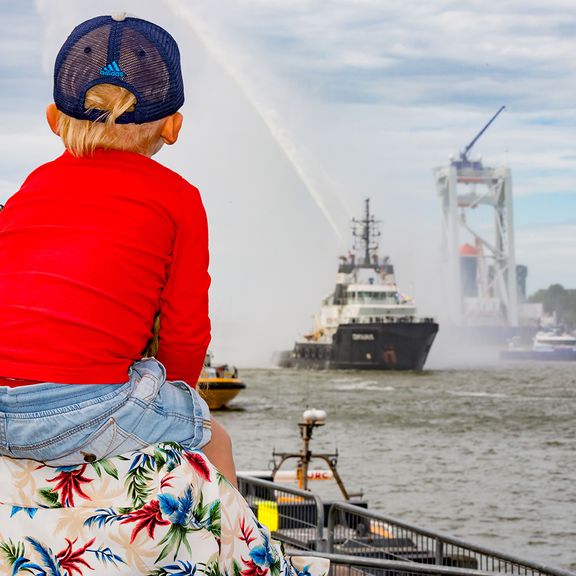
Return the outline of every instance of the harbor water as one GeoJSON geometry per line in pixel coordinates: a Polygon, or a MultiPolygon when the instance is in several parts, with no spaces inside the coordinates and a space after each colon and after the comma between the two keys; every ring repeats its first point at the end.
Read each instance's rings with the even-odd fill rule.
{"type": "MultiPolygon", "coordinates": [[[[305,408],[322,408],[328,413],[326,425],[316,430],[311,448],[316,451],[339,452],[338,468],[350,492],[362,489],[371,509],[513,554],[576,569],[576,365],[570,362],[512,364],[483,368],[427,371],[422,373],[309,371],[274,369],[243,369],[240,374],[248,387],[217,417],[233,437],[236,461],[238,470],[269,469],[272,451],[297,451],[300,447],[298,423],[305,408]]],[[[311,487],[326,489],[318,482],[311,487]]],[[[322,462],[310,467],[322,468],[322,462]]]]}

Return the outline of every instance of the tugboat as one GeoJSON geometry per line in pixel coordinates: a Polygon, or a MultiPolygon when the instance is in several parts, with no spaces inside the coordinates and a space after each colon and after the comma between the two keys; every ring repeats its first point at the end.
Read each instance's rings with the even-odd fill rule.
{"type": "Polygon", "coordinates": [[[280,367],[315,369],[406,370],[422,370],[438,330],[438,323],[432,318],[421,318],[416,316],[416,307],[411,298],[399,292],[395,281],[394,268],[388,257],[379,258],[378,253],[379,223],[370,212],[370,201],[366,198],[364,218],[352,220],[353,227],[354,247],[348,256],[341,256],[336,281],[335,290],[323,300],[321,308],[315,319],[315,330],[296,342],[292,350],[281,352],[277,362],[280,367]]]}

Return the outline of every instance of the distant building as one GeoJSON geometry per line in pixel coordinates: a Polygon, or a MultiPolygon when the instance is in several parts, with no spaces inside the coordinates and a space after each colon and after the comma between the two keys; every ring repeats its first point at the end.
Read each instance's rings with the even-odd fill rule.
{"type": "Polygon", "coordinates": [[[518,295],[518,302],[524,302],[527,300],[526,281],[527,283],[528,270],[527,266],[523,265],[516,265],[516,272],[518,295]]]}

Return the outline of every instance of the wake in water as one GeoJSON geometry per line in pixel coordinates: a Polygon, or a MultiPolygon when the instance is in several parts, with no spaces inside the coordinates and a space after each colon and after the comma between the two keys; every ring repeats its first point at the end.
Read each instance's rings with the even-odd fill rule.
{"type": "Polygon", "coordinates": [[[347,383],[336,384],[335,389],[341,391],[359,391],[363,390],[370,391],[394,391],[395,388],[387,385],[383,386],[376,381],[369,381],[354,381],[347,383]]]}
{"type": "Polygon", "coordinates": [[[476,392],[467,391],[467,392],[452,390],[447,392],[453,396],[467,397],[490,398],[507,398],[508,395],[501,393],[476,392]]]}

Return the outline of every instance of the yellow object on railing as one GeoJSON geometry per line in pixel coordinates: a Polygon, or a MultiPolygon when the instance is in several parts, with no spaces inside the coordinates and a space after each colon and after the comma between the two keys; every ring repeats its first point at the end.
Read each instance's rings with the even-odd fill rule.
{"type": "Polygon", "coordinates": [[[257,503],[257,518],[259,522],[269,528],[271,532],[277,531],[279,527],[279,517],[278,506],[277,502],[264,500],[257,503]]]}

